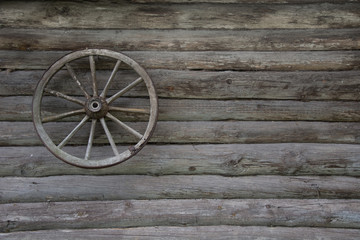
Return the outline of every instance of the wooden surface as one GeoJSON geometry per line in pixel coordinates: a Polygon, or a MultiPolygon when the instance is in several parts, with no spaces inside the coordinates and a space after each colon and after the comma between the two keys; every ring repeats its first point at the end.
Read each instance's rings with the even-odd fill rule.
{"type": "MultiPolygon", "coordinates": [[[[155,84],[158,96],[163,98],[192,99],[266,99],[300,100],[302,101],[317,100],[359,100],[360,82],[360,71],[316,71],[282,72],[271,72],[267,71],[253,72],[219,71],[221,72],[197,71],[150,70],[148,72],[155,84]]],[[[34,88],[44,72],[43,70],[37,70],[33,71],[0,71],[0,82],[1,86],[0,91],[1,96],[33,95],[34,88]]],[[[77,95],[82,94],[78,88],[74,88],[66,71],[61,71],[57,77],[56,88],[64,93],[77,95]]],[[[120,72],[121,80],[117,77],[111,90],[113,91],[121,89],[128,85],[137,76],[126,71],[120,72]]],[[[147,95],[144,87],[140,85],[136,87],[131,91],[127,93],[127,96],[137,96],[143,97],[147,95]]],[[[103,83],[110,75],[109,71],[100,71],[97,75],[97,79],[103,83]]],[[[78,72],[79,77],[83,80],[87,79],[86,74],[78,72]]]]}
{"type": "Polygon", "coordinates": [[[7,203],[57,201],[112,200],[151,199],[215,199],[219,198],[232,199],[244,198],[249,199],[296,198],[300,199],[305,198],[317,198],[335,199],[340,198],[355,199],[360,197],[360,179],[355,177],[331,176],[296,176],[259,176],[229,177],[203,175],[199,176],[178,175],[156,177],[140,175],[116,176],[72,176],[59,176],[39,178],[31,178],[11,177],[3,178],[0,184],[1,196],[0,203],[7,203]],[[17,186],[17,191],[14,191],[13,186],[17,186]]]}
{"type": "Polygon", "coordinates": [[[21,29],[3,28],[0,33],[0,48],[4,50],[41,50],[45,48],[48,50],[77,50],[84,47],[84,41],[89,48],[109,48],[119,51],[140,50],[147,51],[151,50],[178,51],[271,51],[328,50],[357,50],[360,42],[360,30],[355,28],[343,29],[322,29],[306,30],[302,29],[270,30],[259,29],[259,30],[185,30],[150,30],[146,31],[140,30],[98,30],[68,29],[64,30],[60,29],[45,29],[40,31],[37,29],[21,29]],[[60,37],[61,41],[57,41],[60,37]]]}
{"type": "Polygon", "coordinates": [[[120,239],[137,239],[141,240],[156,239],[166,240],[181,239],[201,239],[206,240],[210,238],[214,238],[220,240],[231,240],[235,239],[244,240],[262,240],[265,238],[271,240],[286,240],[290,239],[299,240],[310,240],[318,238],[332,240],[344,239],[353,240],[357,240],[360,233],[360,230],[356,229],[326,228],[298,227],[270,227],[236,226],[229,226],[221,225],[223,226],[169,227],[162,226],[158,227],[115,228],[95,229],[89,229],[73,230],[69,229],[65,230],[50,230],[4,233],[0,233],[0,237],[3,237],[8,240],[14,240],[18,239],[27,240],[36,240],[51,239],[55,240],[74,239],[106,239],[111,240],[120,239]]]}
{"type": "MultiPolygon", "coordinates": [[[[360,61],[360,53],[357,51],[308,51],[294,52],[290,51],[282,52],[270,52],[266,51],[260,52],[235,51],[227,52],[179,52],[157,51],[135,51],[129,52],[122,52],[132,58],[145,68],[150,69],[194,70],[217,70],[256,71],[260,70],[283,71],[294,71],[298,70],[305,71],[316,71],[337,70],[341,71],[346,70],[355,70],[359,69],[360,61]]],[[[62,56],[70,52],[58,51],[48,51],[45,56],[42,51],[31,51],[26,53],[19,51],[0,50],[0,68],[9,69],[46,69],[54,62],[62,56]]],[[[110,62],[106,62],[102,65],[97,68],[113,68],[116,61],[110,62]]],[[[86,62],[78,67],[86,68],[90,67],[87,60],[86,62]]]]}
{"type": "MultiPolygon", "coordinates": [[[[222,121],[227,120],[264,121],[332,121],[355,122],[360,120],[360,106],[357,102],[315,101],[308,102],[292,101],[264,100],[229,100],[225,101],[209,100],[160,99],[159,104],[159,121],[222,121]]],[[[5,121],[31,121],[32,116],[31,109],[32,97],[21,97],[0,97],[0,120],[5,121]]],[[[72,110],[76,110],[81,108],[77,104],[61,101],[54,97],[43,98],[43,116],[51,116],[72,110]]],[[[123,98],[116,105],[120,107],[125,107],[145,109],[149,109],[149,100],[144,98],[123,98]]],[[[138,114],[112,111],[112,114],[123,121],[146,121],[150,117],[146,114],[138,114]]],[[[60,121],[76,121],[80,122],[84,115],[80,115],[63,119],[60,121]]]]}
{"type": "Polygon", "coordinates": [[[0,23],[1,27],[22,28],[63,28],[116,29],[210,29],[262,29],[267,28],[271,29],[306,28],[355,28],[360,26],[360,18],[358,14],[360,10],[359,5],[351,2],[336,4],[329,3],[305,4],[285,4],[281,5],[273,4],[244,5],[240,4],[198,4],[194,5],[184,4],[174,4],[170,5],[158,4],[147,5],[137,4],[128,4],[124,1],[114,2],[91,2],[83,1],[75,2],[57,1],[50,5],[45,2],[39,1],[26,2],[18,1],[1,2],[0,15],[0,23]]]}
{"type": "MultiPolygon", "coordinates": [[[[48,150],[41,146],[35,147],[0,147],[0,176],[14,176],[35,177],[65,175],[129,175],[129,174],[158,176],[163,175],[200,175],[204,174],[211,175],[234,176],[265,175],[283,175],[296,176],[303,175],[312,176],[321,175],[360,176],[360,167],[359,163],[360,149],[358,145],[344,144],[303,144],[285,143],[283,144],[220,144],[210,145],[206,144],[196,145],[148,145],[132,159],[114,167],[94,170],[76,168],[63,163],[53,156],[48,150]]],[[[102,156],[109,150],[105,147],[99,147],[94,149],[95,156],[102,156]]],[[[67,150],[72,153],[85,151],[84,147],[72,147],[67,150]]],[[[123,146],[119,149],[128,148],[123,146]]]]}
{"type": "MultiPolygon", "coordinates": [[[[360,0],[168,0],[86,1],[0,1],[0,213],[0,238],[9,239],[279,239],[358,239],[360,222],[360,121],[360,14],[360,0]],[[138,155],[119,165],[107,169],[87,170],[67,165],[52,155],[41,143],[31,123],[31,102],[36,84],[49,66],[66,53],[84,48],[105,48],[125,53],[145,68],[154,82],[159,98],[159,122],[151,141],[138,155]]],[[[140,84],[115,103],[120,107],[148,108],[146,87],[140,84]]],[[[82,95],[66,71],[61,69],[47,87],[77,97],[82,95]]],[[[46,124],[45,128],[56,142],[61,141],[81,119],[73,117],[60,122],[46,124]]],[[[46,95],[43,100],[43,115],[53,115],[79,107],[46,95]]],[[[72,140],[64,150],[84,158],[89,130],[88,123],[72,140]]],[[[108,94],[113,94],[134,81],[138,77],[122,63],[108,94]]],[[[95,57],[99,89],[103,89],[116,62],[95,57]]],[[[113,156],[100,124],[95,135],[94,157],[113,156]]],[[[109,126],[120,151],[128,149],[136,140],[109,122],[109,126]]],[[[88,59],[71,64],[87,90],[92,91],[88,59]]],[[[145,115],[117,113],[118,117],[140,132],[146,127],[145,115]]]]}
{"type": "Polygon", "coordinates": [[[0,216],[0,228],[2,232],[10,231],[33,230],[58,229],[97,228],[160,226],[228,225],[249,226],[276,226],[299,227],[321,227],[360,228],[360,200],[347,200],[287,199],[236,199],[232,200],[224,199],[208,199],[174,200],[163,199],[165,200],[135,200],[113,201],[61,202],[55,202],[4,204],[0,205],[0,210],[7,213],[0,216]]]}
{"type": "MultiPolygon", "coordinates": [[[[259,121],[213,121],[205,122],[199,121],[191,122],[159,121],[154,134],[150,140],[150,143],[284,143],[288,142],[305,143],[343,143],[356,144],[360,143],[359,133],[360,127],[360,122],[309,122],[287,121],[281,122],[259,121]]],[[[32,122],[0,122],[0,144],[4,146],[23,145],[40,145],[41,143],[34,130],[32,122]]],[[[60,143],[71,131],[78,124],[74,122],[51,122],[45,124],[45,128],[54,142],[60,143]]],[[[109,122],[109,129],[111,129],[114,140],[118,143],[136,143],[135,137],[119,127],[112,122],[109,122]]],[[[87,123],[69,142],[70,145],[79,144],[86,145],[90,127],[87,123]]],[[[100,144],[108,143],[107,137],[100,126],[96,128],[96,137],[93,143],[100,144]]],[[[146,127],[146,122],[125,122],[131,127],[143,133],[146,127]]]]}

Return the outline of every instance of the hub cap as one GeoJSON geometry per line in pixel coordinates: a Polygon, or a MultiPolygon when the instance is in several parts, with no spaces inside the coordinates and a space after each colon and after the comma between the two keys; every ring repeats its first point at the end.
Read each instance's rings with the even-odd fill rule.
{"type": "Polygon", "coordinates": [[[108,105],[105,99],[101,97],[93,97],[89,99],[88,99],[85,105],[85,109],[86,113],[90,118],[95,119],[100,119],[106,116],[107,113],[109,108],[108,109],[108,105]]]}

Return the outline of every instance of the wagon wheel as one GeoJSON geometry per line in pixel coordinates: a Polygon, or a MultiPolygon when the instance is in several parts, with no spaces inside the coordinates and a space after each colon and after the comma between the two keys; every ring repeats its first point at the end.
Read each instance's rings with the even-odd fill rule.
{"type": "Polygon", "coordinates": [[[45,72],[41,80],[38,82],[33,99],[33,120],[35,128],[43,144],[58,158],[70,164],[81,167],[88,168],[100,168],[114,165],[123,162],[136,154],[147,142],[151,136],[156,124],[158,112],[158,108],[157,97],[154,86],[149,76],[140,65],[130,58],[120,53],[108,50],[100,49],[88,49],[68,54],[57,61],[45,72]],[[149,96],[150,106],[150,110],[144,109],[124,108],[112,106],[114,101],[129,91],[140,83],[145,83],[149,96]],[[44,127],[43,123],[55,121],[77,115],[83,115],[82,119],[59,144],[55,144],[48,134],[44,127]],[[53,79],[54,75],[63,68],[66,68],[70,77],[77,85],[85,97],[85,101],[76,96],[71,96],[47,87],[49,82],[53,79]],[[42,116],[41,104],[44,95],[51,95],[77,104],[80,107],[74,111],[70,111],[46,117],[42,116]],[[69,141],[85,124],[91,121],[91,126],[87,141],[86,152],[84,157],[78,157],[66,152],[63,148],[69,141]],[[100,159],[92,159],[91,155],[94,139],[96,124],[99,121],[106,135],[113,152],[113,156],[100,159]],[[108,90],[121,64],[126,64],[138,74],[138,78],[134,79],[129,85],[121,89],[111,96],[107,97],[108,90]],[[108,127],[106,120],[110,120],[118,126],[137,138],[138,142],[123,152],[119,152],[111,132],[108,127]],[[145,132],[142,134],[121,121],[111,113],[117,111],[141,114],[148,114],[149,118],[145,132]],[[99,91],[96,75],[95,57],[105,57],[113,59],[116,63],[102,91],[99,91]],[[86,86],[80,81],[71,65],[71,62],[80,58],[87,59],[91,73],[92,84],[91,85],[92,93],[87,92],[86,86]]]}

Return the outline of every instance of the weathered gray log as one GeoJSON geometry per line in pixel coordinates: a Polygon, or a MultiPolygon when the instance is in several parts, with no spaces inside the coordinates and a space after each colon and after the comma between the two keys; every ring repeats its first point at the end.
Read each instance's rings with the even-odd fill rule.
{"type": "MultiPolygon", "coordinates": [[[[229,71],[223,72],[185,71],[159,70],[150,70],[148,72],[154,82],[159,97],[176,98],[232,99],[285,99],[308,100],[360,100],[360,71],[302,72],[234,72],[229,71]]],[[[45,71],[39,70],[33,71],[0,71],[0,95],[4,96],[13,95],[33,95],[35,86],[45,71]]],[[[67,94],[82,94],[78,88],[73,86],[66,71],[60,71],[53,80],[56,84],[54,88],[67,94]]],[[[123,88],[138,77],[127,71],[120,71],[111,88],[110,93],[123,88]]],[[[139,85],[126,94],[129,96],[147,96],[147,92],[144,86],[139,85]]],[[[99,82],[99,87],[103,87],[105,82],[112,72],[108,71],[97,71],[97,78],[99,82]]],[[[81,72],[77,72],[79,78],[83,81],[91,78],[81,72]]],[[[90,86],[91,82],[85,82],[90,86]]]]}
{"type": "Polygon", "coordinates": [[[212,239],[223,240],[231,240],[235,239],[242,240],[286,240],[290,239],[297,240],[310,240],[317,239],[336,240],[340,239],[357,240],[360,234],[360,229],[326,228],[295,227],[275,227],[241,226],[223,226],[170,227],[161,226],[157,227],[118,228],[96,229],[78,229],[30,231],[4,233],[0,233],[0,237],[9,240],[39,240],[50,239],[55,240],[74,239],[93,240],[103,239],[108,240],[129,239],[146,240],[150,239],[165,240],[187,239],[204,240],[212,239]]]}
{"type": "Polygon", "coordinates": [[[358,28],[354,29],[305,29],[267,30],[241,30],[237,31],[223,30],[165,30],[113,30],[49,29],[16,29],[7,28],[1,29],[0,36],[0,50],[77,50],[83,48],[85,43],[88,48],[109,48],[116,51],[127,51],[131,50],[144,51],[152,50],[175,51],[272,51],[280,50],[282,51],[315,50],[355,50],[359,49],[360,41],[360,32],[358,28]]]}
{"type": "MultiPolygon", "coordinates": [[[[324,71],[329,70],[333,71],[342,70],[354,70],[359,69],[360,61],[360,51],[300,51],[296,52],[292,51],[264,52],[251,52],[247,51],[241,52],[237,51],[225,52],[180,52],[158,51],[124,51],[123,53],[134,59],[142,66],[147,69],[198,70],[232,70],[245,71],[250,70],[291,71],[300,70],[304,71],[309,70],[324,71]]],[[[20,51],[2,50],[0,53],[0,68],[7,69],[46,69],[57,60],[64,55],[68,53],[67,51],[20,51]]],[[[103,63],[97,64],[97,68],[113,69],[116,61],[110,61],[102,59],[103,63]]],[[[79,67],[89,69],[89,64],[86,58],[83,63],[79,62],[79,67]]]]}
{"type": "Polygon", "coordinates": [[[251,5],[235,4],[154,4],[150,5],[136,4],[130,4],[124,1],[110,2],[97,2],[79,1],[75,2],[57,1],[50,4],[40,1],[22,2],[12,1],[2,2],[0,9],[0,26],[16,28],[60,28],[121,29],[241,29],[312,28],[355,28],[360,26],[360,6],[355,3],[345,3],[337,4],[325,3],[307,5],[303,4],[255,4],[251,5]]]}
{"type": "MultiPolygon", "coordinates": [[[[130,160],[110,168],[93,170],[74,167],[64,163],[55,157],[44,147],[0,147],[0,176],[19,176],[36,177],[58,175],[83,175],[132,174],[157,176],[161,175],[214,174],[226,176],[269,175],[331,175],[360,176],[360,149],[358,145],[338,144],[287,144],[236,144],[196,145],[148,145],[130,160]]],[[[108,149],[103,147],[93,148],[93,156],[105,156],[108,149]]],[[[85,147],[71,147],[66,149],[71,153],[85,152],[85,147]]],[[[122,145],[121,150],[127,147],[122,145]]]]}
{"type": "MultiPolygon", "coordinates": [[[[340,102],[330,101],[322,102],[318,101],[306,102],[295,101],[253,100],[230,100],[226,101],[208,100],[163,99],[159,99],[159,120],[164,121],[202,121],[225,120],[252,120],[281,121],[285,120],[310,121],[360,121],[360,104],[357,102],[340,102]]],[[[32,97],[19,96],[17,97],[0,97],[0,121],[31,121],[32,117],[31,109],[32,97]]],[[[82,107],[74,103],[53,97],[44,97],[42,111],[43,117],[51,116],[79,109],[82,107]]],[[[118,107],[141,109],[149,109],[149,100],[142,98],[127,98],[123,97],[113,104],[118,107]]],[[[139,113],[140,114],[115,111],[111,111],[113,115],[124,121],[147,121],[150,115],[139,113]]],[[[62,119],[60,121],[79,121],[84,117],[85,111],[83,114],[62,119]]]]}
{"type": "MultiPolygon", "coordinates": [[[[249,121],[245,122],[231,121],[211,121],[205,122],[201,121],[181,122],[164,122],[160,121],[157,125],[154,134],[150,140],[153,143],[284,143],[288,142],[307,143],[360,143],[360,123],[356,122],[309,122],[287,121],[270,122],[264,121],[249,121]]],[[[41,144],[39,139],[35,133],[32,122],[0,122],[0,146],[27,145],[37,145],[41,144]]],[[[46,123],[45,128],[53,141],[58,144],[66,137],[77,124],[76,122],[46,123]]],[[[121,143],[132,144],[137,142],[137,139],[126,131],[120,128],[114,122],[109,122],[108,126],[116,143],[121,143]]],[[[69,141],[69,145],[78,145],[87,144],[90,129],[90,123],[87,124],[69,141]]],[[[94,144],[108,144],[107,138],[100,125],[95,132],[94,144]]],[[[146,129],[146,122],[127,122],[128,125],[141,133],[146,129]]]]}
{"type": "Polygon", "coordinates": [[[201,199],[197,200],[140,200],[77,202],[57,202],[4,204],[0,205],[0,212],[5,213],[0,215],[0,232],[65,228],[67,229],[90,228],[132,227],[151,226],[176,226],[227,225],[250,226],[284,226],[293,227],[297,226],[310,227],[325,227],[360,228],[360,200],[319,200],[271,199],[265,200],[253,199],[221,200],[201,199]]]}
{"type": "Polygon", "coordinates": [[[205,199],[224,198],[228,199],[247,198],[269,199],[274,198],[317,198],[338,199],[342,198],[351,199],[360,198],[360,178],[339,176],[254,176],[230,177],[203,175],[202,176],[174,175],[165,176],[125,175],[103,176],[86,176],[71,175],[67,176],[55,176],[38,178],[26,177],[4,177],[0,179],[0,203],[59,201],[115,200],[146,199],[205,199]]]}

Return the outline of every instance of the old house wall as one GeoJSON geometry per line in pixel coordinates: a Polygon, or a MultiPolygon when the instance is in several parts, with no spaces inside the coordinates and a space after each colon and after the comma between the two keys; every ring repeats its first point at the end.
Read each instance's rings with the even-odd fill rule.
{"type": "MultiPolygon", "coordinates": [[[[360,93],[360,1],[356,0],[222,0],[136,0],[132,1],[0,1],[0,239],[53,239],[100,238],[177,239],[189,238],[218,239],[358,239],[360,235],[360,93]],[[49,66],[66,53],[85,48],[104,48],[122,52],[132,58],[145,68],[154,82],[159,98],[159,122],[151,140],[140,153],[125,163],[106,169],[90,170],[73,167],[55,158],[41,143],[34,130],[31,118],[32,95],[38,81],[49,66]]],[[[138,87],[124,98],[132,107],[144,107],[145,88],[138,87]]],[[[60,139],[77,122],[76,118],[51,125],[54,136],[60,139]]],[[[114,135],[118,146],[126,146],[132,141],[130,135],[114,135]]],[[[71,151],[78,151],[86,138],[81,134],[75,136],[71,151]]],[[[122,119],[136,129],[139,119],[125,114],[122,119]]],[[[49,104],[48,112],[57,113],[63,110],[49,104]]],[[[124,71],[124,86],[133,78],[124,71]]],[[[107,78],[105,71],[99,73],[98,78],[107,78]]],[[[100,155],[108,150],[99,148],[100,155]]]]}

